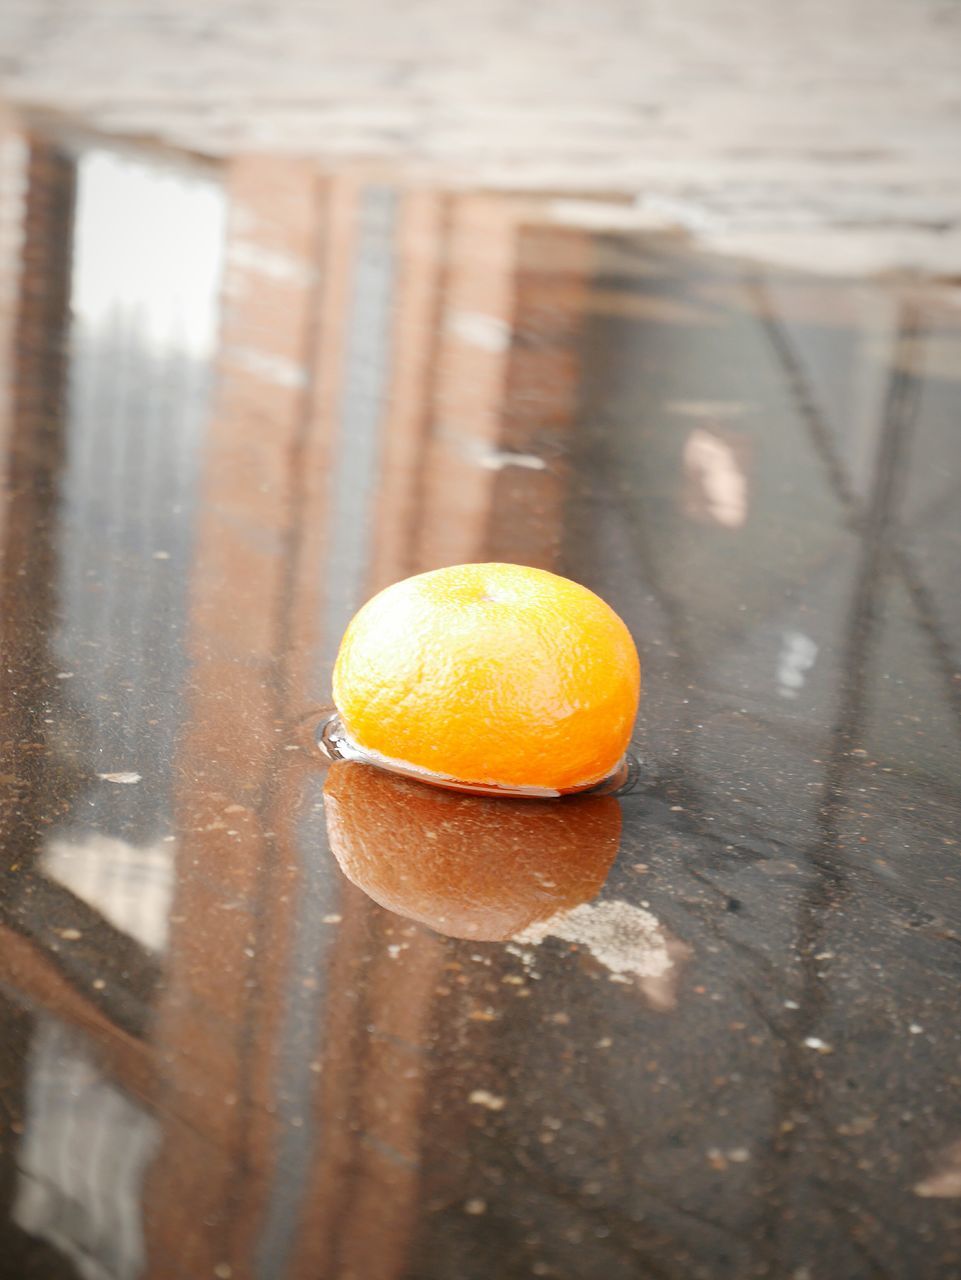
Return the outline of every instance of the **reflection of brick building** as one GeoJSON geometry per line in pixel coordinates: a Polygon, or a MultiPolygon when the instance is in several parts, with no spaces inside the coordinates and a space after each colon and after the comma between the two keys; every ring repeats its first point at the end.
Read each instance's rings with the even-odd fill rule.
{"type": "MultiPolygon", "coordinates": [[[[418,568],[510,551],[495,529],[505,487],[515,508],[536,503],[539,530],[560,499],[562,453],[576,386],[571,340],[586,255],[581,237],[564,235],[569,271],[524,261],[544,245],[524,224],[525,206],[326,179],[299,162],[250,159],[232,165],[227,180],[231,204],[218,403],[209,438],[199,540],[192,580],[192,708],[183,749],[178,824],[187,834],[180,854],[170,967],[156,1032],[165,1057],[165,1140],[151,1175],[148,1226],[153,1275],[162,1276],[173,1238],[186,1265],[200,1273],[226,1261],[238,1276],[258,1256],[266,1274],[397,1274],[417,1183],[417,1138],[424,1074],[407,1069],[425,1023],[443,949],[436,938],[413,932],[401,971],[370,936],[393,927],[383,913],[316,860],[324,838],[303,814],[305,775],[296,755],[286,754],[291,722],[328,688],[330,662],[347,618],[371,591],[418,568]],[[322,1079],[308,1069],[284,1091],[284,1061],[324,1062],[322,1079]],[[289,1027],[289,1008],[319,986],[309,1001],[298,1028],[289,1027]],[[321,921],[325,901],[343,918],[335,931],[321,921]],[[531,392],[514,407],[509,397],[525,385],[531,392]],[[307,1206],[301,1237],[294,1206],[307,1206]],[[219,911],[225,892],[237,910],[219,911]]],[[[550,564],[554,546],[531,541],[516,556],[550,564]]]]}
{"type": "MultiPolygon", "coordinates": [[[[74,407],[66,417],[63,369],[75,155],[11,132],[1,162],[24,182],[6,184],[0,222],[28,236],[0,262],[0,342],[12,359],[0,432],[10,469],[4,495],[4,649],[21,683],[2,700],[11,777],[24,774],[23,743],[44,741],[43,714],[56,666],[77,665],[71,696],[87,717],[87,730],[65,745],[83,789],[109,743],[154,755],[143,790],[99,797],[80,843],[61,842],[34,875],[48,918],[87,938],[82,963],[68,957],[50,928],[33,938],[3,927],[0,949],[17,990],[53,1018],[37,1033],[29,1108],[47,1068],[93,1071],[106,1108],[122,1116],[129,1161],[148,1165],[142,1205],[147,1274],[295,1274],[396,1275],[417,1187],[417,1148],[425,1073],[412,1070],[444,953],[439,939],[412,929],[401,969],[385,949],[396,923],[343,881],[325,857],[317,774],[292,744],[290,724],[327,690],[330,664],[345,621],[369,593],[397,577],[441,563],[499,555],[552,564],[551,517],[562,497],[564,444],[577,384],[572,340],[586,252],[580,236],[528,228],[529,205],[331,180],[299,161],[236,160],[225,175],[230,212],[216,402],[206,433],[182,448],[172,422],[151,454],[158,494],[170,491],[165,462],[177,451],[188,514],[162,535],[145,491],[120,475],[116,489],[123,555],[82,522],[96,474],[62,458],[109,418],[74,407]],[[115,665],[84,666],[83,646],[97,650],[102,616],[76,588],[93,571],[128,609],[139,599],[154,630],[149,643],[174,646],[158,664],[128,631],[111,634],[115,665]],[[151,853],[176,860],[168,934],[122,883],[151,853]],[[185,704],[174,698],[161,723],[143,691],[157,678],[180,684],[186,672],[185,704]],[[190,607],[149,602],[167,579],[187,586],[190,607]],[[174,843],[138,846],[166,828],[178,833],[174,843]],[[505,502],[514,515],[510,540],[498,526],[505,502]]],[[[114,1224],[92,1215],[73,1246],[35,1204],[25,1218],[60,1249],[107,1250],[106,1236],[133,1231],[122,1251],[102,1258],[124,1274],[141,1256],[134,1196],[114,1224]]],[[[5,836],[36,843],[44,805],[65,786],[61,748],[56,779],[29,787],[35,803],[6,813],[5,836]]],[[[28,1116],[22,1156],[42,1178],[67,1118],[41,1127],[28,1116]]],[[[97,384],[110,409],[128,357],[103,359],[97,384]]],[[[197,378],[170,378],[169,413],[197,403],[197,378]]],[[[98,444],[98,473],[122,466],[119,434],[98,444]]],[[[70,361],[98,358],[99,346],[74,333],[70,361]]],[[[129,403],[117,431],[149,430],[129,403]]],[[[103,1120],[99,1132],[108,1152],[118,1140],[103,1120]]]]}

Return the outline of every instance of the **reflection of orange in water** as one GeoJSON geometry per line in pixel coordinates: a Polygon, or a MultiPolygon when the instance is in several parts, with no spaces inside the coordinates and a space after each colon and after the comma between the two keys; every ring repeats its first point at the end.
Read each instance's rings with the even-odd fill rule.
{"type": "Polygon", "coordinates": [[[335,762],[330,768],[324,792],[329,845],[345,875],[380,905],[450,936],[491,941],[508,939],[532,924],[588,901],[600,892],[617,852],[621,826],[620,806],[615,797],[598,795],[545,800],[469,797],[439,790],[357,762],[335,762]]]}
{"type": "Polygon", "coordinates": [[[341,643],[333,675],[334,700],[347,732],[358,746],[396,761],[464,782],[567,792],[594,784],[615,770],[627,748],[638,705],[641,674],[636,649],[626,625],[604,601],[580,584],[537,568],[494,563],[460,565],[427,572],[394,584],[370,600],[352,620],[341,643]]]}

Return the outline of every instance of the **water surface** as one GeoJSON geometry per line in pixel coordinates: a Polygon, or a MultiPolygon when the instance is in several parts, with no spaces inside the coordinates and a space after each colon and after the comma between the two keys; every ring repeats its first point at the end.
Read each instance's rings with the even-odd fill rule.
{"type": "Polygon", "coordinates": [[[959,875],[961,445],[958,434],[961,315],[944,291],[910,282],[829,281],[703,257],[670,239],[595,236],[550,225],[528,201],[364,183],[293,160],[244,156],[224,166],[77,136],[20,133],[8,139],[17,180],[4,198],[1,544],[0,1270],[18,1277],[220,1277],[457,1280],[928,1276],[957,1274],[959,875]],[[537,565],[574,577],[610,601],[633,630],[646,676],[636,742],[644,776],[618,806],[619,851],[570,894],[531,856],[517,893],[561,897],[497,942],[454,936],[409,893],[393,913],[345,876],[329,846],[322,761],[304,744],[303,721],[329,700],[330,668],[345,622],[370,594],[400,577],[444,564],[493,558],[537,565]]]}

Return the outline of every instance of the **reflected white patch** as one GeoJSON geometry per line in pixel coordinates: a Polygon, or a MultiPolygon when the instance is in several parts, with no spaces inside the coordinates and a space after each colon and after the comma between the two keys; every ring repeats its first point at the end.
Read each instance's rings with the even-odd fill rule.
{"type": "Polygon", "coordinates": [[[961,1141],[956,1141],[943,1150],[932,1174],[915,1185],[913,1189],[916,1195],[926,1198],[954,1198],[961,1197],[961,1141]]]}
{"type": "Polygon", "coordinates": [[[450,333],[470,345],[492,353],[503,353],[509,348],[511,337],[511,327],[500,318],[477,312],[457,311],[448,319],[448,329],[450,333]]]}
{"type": "Polygon", "coordinates": [[[142,340],[161,353],[174,347],[204,359],[216,349],[219,320],[218,296],[226,218],[226,202],[220,184],[209,176],[95,147],[79,161],[74,241],[75,255],[70,308],[81,323],[95,327],[135,321],[142,340]]]}
{"type": "Polygon", "coordinates": [[[734,450],[728,442],[709,431],[699,427],[692,431],[684,445],[683,462],[685,473],[696,486],[702,497],[701,512],[722,526],[733,529],[742,527],[746,521],[748,506],[748,491],[747,480],[734,450]]]}
{"type": "Polygon", "coordinates": [[[234,345],[224,349],[224,356],[235,367],[252,374],[266,382],[288,389],[303,389],[307,384],[307,374],[303,367],[282,356],[248,347],[234,345]]]}
{"type": "Polygon", "coordinates": [[[690,949],[683,943],[669,935],[650,911],[621,900],[611,900],[593,904],[585,904],[530,926],[516,937],[519,942],[536,945],[551,936],[583,946],[606,968],[615,980],[636,980],[654,1008],[665,1009],[674,1007],[679,966],[690,954],[690,949]]]}
{"type": "Polygon", "coordinates": [[[491,451],[480,458],[480,465],[486,469],[498,471],[508,467],[515,467],[533,470],[542,471],[548,469],[545,461],[536,455],[503,451],[491,451]]]}
{"type": "Polygon", "coordinates": [[[275,281],[300,285],[309,285],[314,279],[314,269],[307,263],[278,251],[266,249],[253,240],[234,239],[229,245],[227,259],[230,266],[246,273],[254,273],[275,281]]]}
{"type": "Polygon", "coordinates": [[[505,1098],[494,1094],[484,1089],[475,1089],[470,1094],[468,1098],[469,1103],[480,1106],[492,1111],[499,1111],[503,1109],[506,1103],[505,1098]]]}
{"type": "Polygon", "coordinates": [[[750,404],[740,401],[712,400],[673,400],[665,403],[665,407],[668,411],[681,416],[697,418],[717,419],[741,417],[754,407],[750,404]]]}
{"type": "Polygon", "coordinates": [[[782,647],[778,658],[777,675],[776,674],[779,696],[790,699],[796,698],[806,682],[807,674],[814,666],[819,650],[818,644],[811,638],[800,631],[788,630],[783,634],[782,647]]]}

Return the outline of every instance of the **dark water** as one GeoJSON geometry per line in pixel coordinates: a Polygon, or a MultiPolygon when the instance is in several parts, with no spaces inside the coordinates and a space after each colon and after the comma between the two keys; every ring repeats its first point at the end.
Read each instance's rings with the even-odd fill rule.
{"type": "Polygon", "coordinates": [[[11,134],[0,211],[1,654],[0,1273],[14,1277],[428,1280],[946,1277],[961,1274],[956,1197],[961,1194],[960,837],[961,312],[936,286],[811,278],[707,258],[670,240],[597,237],[551,225],[508,199],[360,184],[292,160],[243,157],[227,167],[65,136],[11,134]],[[556,802],[479,800],[341,773],[325,814],[325,767],[303,729],[329,699],[330,668],[345,622],[368,595],[404,575],[452,562],[498,559],[541,565],[580,580],[612,603],[636,636],[645,684],[635,746],[644,764],[633,792],[556,802]]]}

